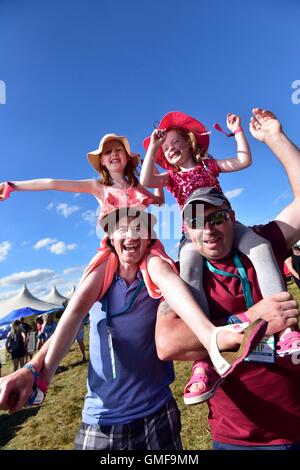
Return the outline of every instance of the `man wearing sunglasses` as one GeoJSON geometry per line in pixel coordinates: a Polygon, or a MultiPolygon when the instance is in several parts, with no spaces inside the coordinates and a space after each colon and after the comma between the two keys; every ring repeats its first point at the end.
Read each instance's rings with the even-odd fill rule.
{"type": "MultiPolygon", "coordinates": [[[[215,188],[200,188],[191,195],[184,206],[183,215],[191,241],[205,260],[203,278],[203,287],[208,299],[211,318],[214,323],[224,324],[237,315],[244,316],[251,322],[258,318],[262,318],[268,321],[267,335],[273,335],[286,328],[296,328],[298,317],[297,305],[288,292],[283,292],[262,300],[256,273],[250,260],[235,248],[235,214],[227,198],[215,188]]],[[[288,361],[277,359],[274,363],[245,361],[223,382],[209,402],[209,421],[214,449],[221,450],[281,450],[300,449],[300,358],[289,356],[288,361]]],[[[294,200],[271,223],[254,227],[255,231],[271,243],[279,270],[283,273],[283,263],[288,255],[288,251],[300,237],[300,151],[283,133],[280,122],[271,112],[255,108],[250,123],[250,131],[254,138],[268,145],[286,170],[294,195],[294,200]]],[[[159,309],[156,331],[156,343],[160,359],[195,360],[199,359],[199,343],[187,326],[176,315],[165,302],[161,302],[159,309]]]]}

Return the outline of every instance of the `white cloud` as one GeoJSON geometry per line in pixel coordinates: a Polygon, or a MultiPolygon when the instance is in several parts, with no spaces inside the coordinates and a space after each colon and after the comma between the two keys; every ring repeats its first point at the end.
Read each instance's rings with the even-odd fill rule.
{"type": "Polygon", "coordinates": [[[57,213],[65,218],[67,218],[72,214],[80,210],[80,207],[76,205],[70,205],[66,203],[56,203],[52,202],[46,207],[48,210],[55,209],[57,213]]]}
{"type": "Polygon", "coordinates": [[[63,275],[66,276],[76,273],[82,273],[85,268],[85,266],[81,265],[83,266],[76,266],[64,269],[63,271],[63,275]]]}
{"type": "Polygon", "coordinates": [[[58,240],[55,239],[47,238],[45,238],[40,240],[32,247],[36,250],[40,250],[39,249],[45,248],[54,243],[58,240]]]}
{"type": "Polygon", "coordinates": [[[61,241],[57,241],[56,239],[46,238],[38,241],[33,247],[33,248],[37,250],[45,248],[49,251],[54,254],[59,255],[63,254],[69,251],[72,251],[77,248],[77,244],[73,243],[67,244],[65,242],[61,241]]]}
{"type": "Polygon", "coordinates": [[[7,290],[1,293],[0,294],[0,301],[3,300],[9,299],[16,296],[19,293],[20,289],[20,288],[19,288],[15,290],[7,290]]]}
{"type": "Polygon", "coordinates": [[[71,214],[80,210],[80,207],[75,205],[69,205],[65,203],[61,203],[57,205],[56,210],[58,214],[63,216],[64,218],[68,218],[71,214]]]}
{"type": "Polygon", "coordinates": [[[237,189],[230,190],[225,192],[225,196],[230,200],[234,198],[239,196],[244,190],[244,188],[235,188],[237,189]]]}
{"type": "Polygon", "coordinates": [[[51,253],[58,255],[66,253],[68,251],[72,251],[77,248],[77,244],[73,243],[74,244],[65,244],[65,243],[61,241],[57,241],[59,242],[55,243],[48,248],[51,253]]]}
{"type": "Polygon", "coordinates": [[[0,262],[2,262],[6,260],[9,252],[12,246],[12,243],[8,241],[2,241],[4,242],[0,243],[0,262]]]}
{"type": "Polygon", "coordinates": [[[95,211],[90,210],[86,210],[82,215],[83,220],[84,220],[90,224],[90,225],[95,226],[98,218],[97,212],[99,211],[97,210],[93,210],[95,211]]]}
{"type": "Polygon", "coordinates": [[[25,283],[34,283],[51,279],[54,277],[55,273],[53,270],[45,269],[36,269],[31,271],[25,272],[17,272],[5,277],[0,279],[0,286],[15,285],[21,285],[25,283]]]}

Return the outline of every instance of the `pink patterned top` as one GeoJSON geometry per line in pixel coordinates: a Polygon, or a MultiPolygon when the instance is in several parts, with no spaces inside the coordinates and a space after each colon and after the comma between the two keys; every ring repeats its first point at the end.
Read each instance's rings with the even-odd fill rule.
{"type": "Polygon", "coordinates": [[[116,188],[109,186],[104,186],[104,198],[103,203],[100,214],[99,219],[101,219],[107,215],[108,213],[121,207],[137,207],[142,210],[149,206],[153,201],[153,197],[149,195],[149,194],[142,185],[138,184],[140,185],[134,187],[132,186],[126,189],[122,189],[116,188]]]}
{"type": "Polygon", "coordinates": [[[182,208],[187,198],[197,189],[203,187],[216,187],[222,192],[218,179],[219,171],[216,159],[209,157],[211,158],[206,159],[194,168],[184,171],[168,170],[169,180],[167,189],[173,194],[181,208],[182,208]]]}

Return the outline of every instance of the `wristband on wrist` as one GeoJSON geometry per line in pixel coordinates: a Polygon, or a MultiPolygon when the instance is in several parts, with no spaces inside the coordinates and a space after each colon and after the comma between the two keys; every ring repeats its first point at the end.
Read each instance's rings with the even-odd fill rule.
{"type": "Polygon", "coordinates": [[[34,385],[36,385],[39,375],[38,371],[32,364],[28,363],[23,366],[23,368],[29,369],[32,374],[33,374],[34,378],[34,385]]]}
{"type": "Polygon", "coordinates": [[[243,133],[243,128],[242,127],[238,127],[233,133],[235,135],[239,133],[243,133]]]}
{"type": "Polygon", "coordinates": [[[9,182],[7,182],[6,181],[5,186],[3,193],[3,199],[7,199],[10,195],[11,192],[15,190],[14,187],[13,183],[9,182]]]}

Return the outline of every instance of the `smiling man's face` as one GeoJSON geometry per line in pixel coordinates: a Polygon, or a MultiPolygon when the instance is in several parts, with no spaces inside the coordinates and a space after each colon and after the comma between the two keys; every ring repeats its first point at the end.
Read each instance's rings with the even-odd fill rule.
{"type": "Polygon", "coordinates": [[[110,237],[110,241],[118,256],[119,260],[122,264],[139,265],[140,262],[145,254],[150,242],[148,233],[148,229],[144,221],[137,217],[123,216],[118,221],[110,237]]]}
{"type": "Polygon", "coordinates": [[[223,205],[217,206],[209,204],[205,204],[204,211],[204,221],[209,216],[220,211],[224,211],[227,216],[223,222],[217,225],[215,225],[207,221],[203,227],[199,228],[192,228],[191,226],[187,225],[188,232],[191,240],[201,255],[208,259],[215,260],[224,258],[230,254],[232,250],[234,239],[234,227],[235,219],[234,212],[224,203],[223,205]]]}

